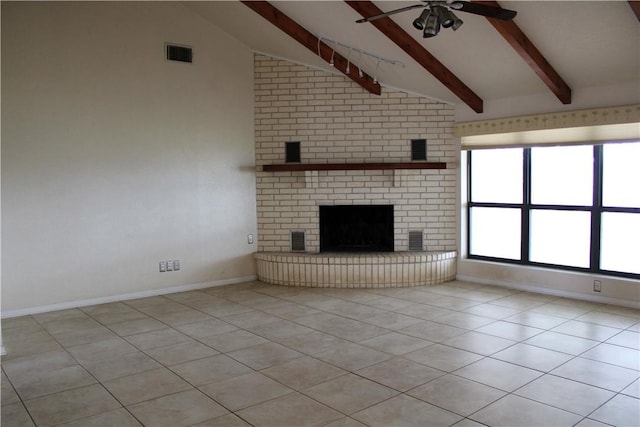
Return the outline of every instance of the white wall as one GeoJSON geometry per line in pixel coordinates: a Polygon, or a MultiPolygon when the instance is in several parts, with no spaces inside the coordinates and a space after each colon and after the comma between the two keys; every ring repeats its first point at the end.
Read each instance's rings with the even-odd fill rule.
{"type": "Polygon", "coordinates": [[[633,280],[610,276],[595,275],[577,272],[565,271],[526,266],[520,266],[465,259],[461,257],[458,263],[457,272],[457,279],[482,283],[499,285],[519,289],[553,295],[640,308],[640,283],[633,280]],[[593,292],[593,280],[599,280],[602,285],[602,293],[593,292]]]}
{"type": "Polygon", "coordinates": [[[249,278],[256,273],[252,253],[256,247],[247,244],[247,234],[256,231],[253,120],[253,55],[249,49],[179,4],[160,2],[2,2],[2,315],[38,310],[42,307],[157,290],[175,286],[249,278]],[[194,47],[194,64],[164,61],[165,41],[194,47]],[[180,272],[158,273],[158,261],[177,259],[183,263],[180,272]]]}

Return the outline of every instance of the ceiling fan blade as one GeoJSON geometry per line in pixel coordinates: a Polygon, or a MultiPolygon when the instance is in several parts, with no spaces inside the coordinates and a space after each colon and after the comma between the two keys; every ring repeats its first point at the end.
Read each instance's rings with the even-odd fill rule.
{"type": "Polygon", "coordinates": [[[517,15],[516,11],[501,8],[477,3],[473,3],[465,1],[454,1],[449,6],[453,9],[497,19],[507,21],[512,19],[517,15]]]}
{"type": "Polygon", "coordinates": [[[401,8],[397,9],[377,15],[357,20],[356,23],[361,23],[368,22],[382,18],[399,13],[410,10],[418,8],[422,8],[427,7],[427,4],[418,4],[414,5],[401,8]]]}

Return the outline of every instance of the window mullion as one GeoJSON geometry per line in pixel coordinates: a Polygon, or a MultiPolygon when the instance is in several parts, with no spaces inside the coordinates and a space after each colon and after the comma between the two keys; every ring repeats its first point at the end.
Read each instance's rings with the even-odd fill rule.
{"type": "Polygon", "coordinates": [[[471,213],[472,193],[471,189],[472,183],[472,152],[470,149],[467,153],[467,195],[467,206],[466,210],[467,214],[466,221],[466,248],[467,256],[471,255],[471,213]]]}
{"type": "Polygon", "coordinates": [[[603,145],[596,145],[593,147],[594,153],[593,190],[593,205],[591,211],[591,230],[590,267],[591,271],[600,271],[601,229],[603,206],[603,145]]]}
{"type": "Polygon", "coordinates": [[[525,148],[523,154],[523,194],[521,214],[521,262],[529,262],[530,236],[529,228],[530,228],[531,191],[531,148],[525,148]]]}

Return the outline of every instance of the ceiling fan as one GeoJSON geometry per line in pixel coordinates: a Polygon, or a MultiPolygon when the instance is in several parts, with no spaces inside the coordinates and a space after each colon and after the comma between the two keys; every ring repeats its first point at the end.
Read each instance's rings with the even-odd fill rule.
{"type": "Polygon", "coordinates": [[[464,22],[454,14],[453,10],[465,12],[480,15],[491,18],[507,21],[512,19],[516,16],[517,12],[499,7],[465,1],[450,0],[448,1],[443,0],[435,1],[423,0],[423,3],[412,5],[369,17],[360,19],[356,21],[358,23],[369,22],[395,14],[419,8],[424,8],[420,15],[413,22],[413,26],[417,29],[423,31],[423,37],[426,38],[432,37],[438,34],[441,27],[448,28],[452,28],[455,32],[464,22]]]}

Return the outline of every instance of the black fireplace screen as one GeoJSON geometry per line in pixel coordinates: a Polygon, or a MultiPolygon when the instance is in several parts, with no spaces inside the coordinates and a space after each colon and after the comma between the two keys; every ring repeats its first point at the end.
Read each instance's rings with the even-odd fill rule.
{"type": "Polygon", "coordinates": [[[362,205],[348,206],[320,206],[320,252],[394,252],[394,218],[392,205],[362,205]]]}

